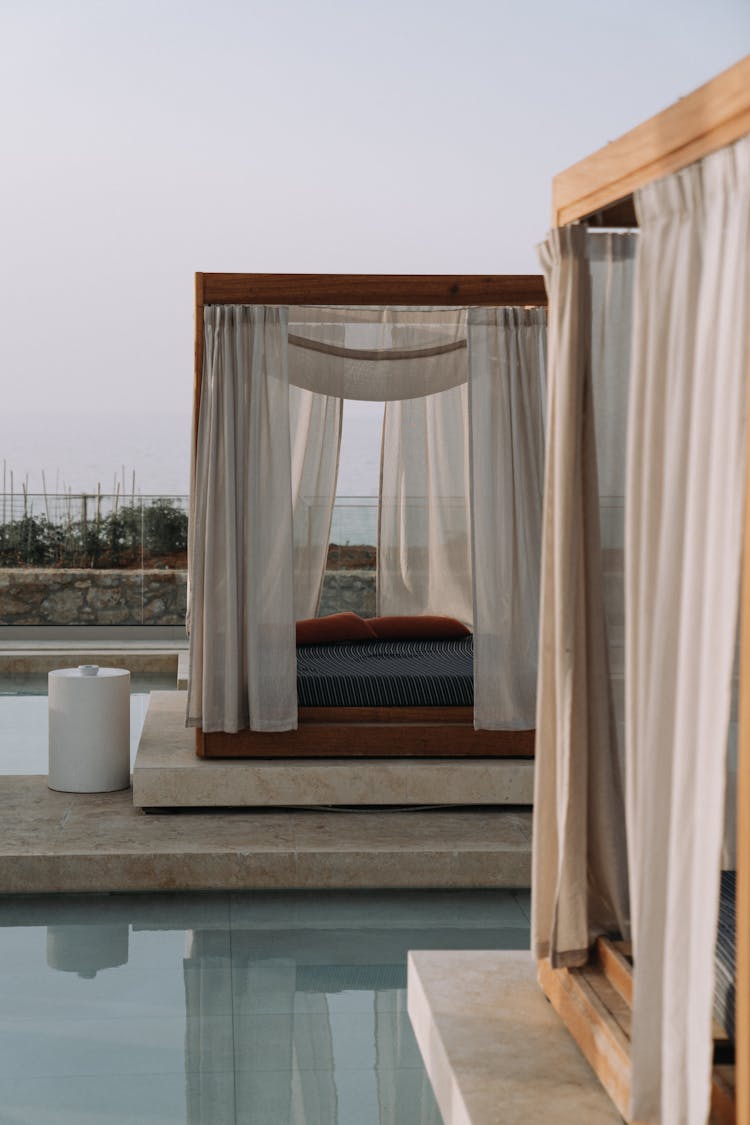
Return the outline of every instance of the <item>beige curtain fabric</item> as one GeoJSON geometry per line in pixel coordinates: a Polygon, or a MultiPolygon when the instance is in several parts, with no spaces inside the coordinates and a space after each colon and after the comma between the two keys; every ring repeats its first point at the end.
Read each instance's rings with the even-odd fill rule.
{"type": "Polygon", "coordinates": [[[638,238],[636,234],[590,231],[588,242],[588,257],[592,282],[592,373],[602,554],[603,592],[609,654],[609,666],[618,754],[624,771],[625,747],[625,685],[624,630],[625,626],[624,559],[627,416],[629,392],[634,262],[638,238]]]}
{"type": "MultiPolygon", "coordinates": [[[[533,850],[532,945],[537,957],[549,957],[554,966],[584,964],[594,938],[605,931],[628,929],[627,870],[622,777],[618,755],[604,607],[594,386],[603,382],[592,378],[593,342],[602,329],[591,321],[593,307],[606,319],[610,307],[599,295],[592,299],[592,282],[598,286],[602,271],[591,272],[589,238],[584,228],[553,230],[539,250],[549,296],[547,436],[543,522],[533,850]]],[[[624,375],[628,364],[612,364],[610,380],[624,375]]]]}
{"type": "Polygon", "coordinates": [[[317,613],[328,547],[337,476],[342,397],[386,401],[379,522],[378,583],[380,613],[443,613],[475,625],[476,725],[490,729],[533,726],[538,600],[539,516],[543,426],[544,315],[537,310],[474,310],[467,347],[467,309],[268,308],[248,306],[218,306],[205,309],[205,360],[192,504],[190,555],[191,672],[187,723],[211,731],[295,729],[297,720],[294,620],[317,613]],[[472,370],[474,510],[479,525],[473,544],[479,588],[472,591],[467,380],[472,370]]]}
{"type": "Polygon", "coordinates": [[[448,614],[472,626],[472,581],[469,532],[469,493],[467,445],[468,415],[467,385],[458,386],[432,395],[386,403],[383,429],[377,567],[378,612],[382,614],[448,614]]]}
{"type": "Polygon", "coordinates": [[[294,612],[296,620],[313,617],[317,614],[326,566],[336,489],[342,420],[342,403],[339,399],[290,386],[291,475],[294,545],[294,612]]]}
{"type": "Polygon", "coordinates": [[[541,550],[541,523],[544,467],[544,411],[546,351],[546,311],[542,309],[471,309],[468,322],[469,362],[472,557],[474,580],[474,721],[476,729],[531,729],[535,725],[541,550]]]}
{"type": "Polygon", "coordinates": [[[190,545],[191,605],[190,664],[187,723],[208,731],[250,729],[272,731],[293,729],[297,726],[293,529],[286,310],[253,306],[217,306],[204,309],[205,355],[196,460],[193,532],[190,545]]]}
{"type": "Polygon", "coordinates": [[[750,245],[750,142],[749,138],[643,190],[635,197],[641,230],[636,279],[627,514],[627,653],[628,829],[633,907],[635,971],[632,1104],[635,1119],[667,1125],[704,1125],[709,1113],[713,968],[724,808],[725,758],[730,711],[742,533],[750,245]]]}
{"type": "Polygon", "coordinates": [[[289,310],[289,383],[315,392],[346,399],[381,401],[408,399],[449,389],[466,382],[466,310],[461,308],[307,307],[295,306],[289,310]]]}

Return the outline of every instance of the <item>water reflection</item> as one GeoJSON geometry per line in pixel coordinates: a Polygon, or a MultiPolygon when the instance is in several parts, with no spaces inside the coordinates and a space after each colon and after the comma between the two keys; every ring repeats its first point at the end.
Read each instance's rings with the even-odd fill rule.
{"type": "MultiPolygon", "coordinates": [[[[310,942],[303,964],[280,949],[275,957],[242,948],[243,940],[255,935],[234,933],[232,965],[236,1120],[311,1125],[348,1125],[361,1121],[377,1125],[439,1125],[441,1120],[408,1019],[404,964],[330,963],[340,949],[341,935],[327,933],[310,942]],[[327,961],[318,959],[325,950],[325,938],[339,949],[329,948],[327,961]]],[[[191,934],[185,965],[186,1012],[202,1017],[193,1021],[186,1042],[186,1071],[205,1073],[215,1070],[214,1043],[200,1032],[204,1019],[216,1013],[212,984],[218,964],[213,933],[196,931],[191,934]]],[[[204,1088],[196,1086],[189,1101],[189,1121],[206,1121],[204,1088]]],[[[297,934],[293,944],[306,944],[304,935],[297,934]]],[[[265,944],[274,946],[273,934],[265,934],[265,944]]],[[[373,956],[362,946],[359,955],[373,956]]],[[[289,945],[279,934],[279,946],[289,945]]]]}
{"type": "Polygon", "coordinates": [[[407,1015],[406,956],[409,949],[522,948],[528,944],[528,905],[503,892],[252,893],[244,894],[0,896],[0,1117],[17,1125],[80,1125],[83,1121],[106,1125],[184,1125],[439,1125],[440,1117],[407,1015]]]}
{"type": "Polygon", "coordinates": [[[86,979],[93,979],[100,970],[127,965],[129,950],[129,925],[123,922],[110,925],[51,925],[47,927],[47,963],[50,968],[65,972],[73,972],[86,979]]]}

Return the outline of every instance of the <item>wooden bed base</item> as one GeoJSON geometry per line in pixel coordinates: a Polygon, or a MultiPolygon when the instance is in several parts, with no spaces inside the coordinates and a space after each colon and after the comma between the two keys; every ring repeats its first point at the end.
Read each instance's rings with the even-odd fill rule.
{"type": "Polygon", "coordinates": [[[460,757],[533,757],[535,732],[531,730],[475,731],[473,725],[473,709],[469,707],[400,707],[388,708],[304,707],[299,710],[298,730],[272,733],[243,730],[236,733],[196,731],[196,749],[198,756],[206,758],[402,758],[425,757],[451,758],[460,757]]]}
{"type": "MultiPolygon", "coordinates": [[[[636,1125],[629,1116],[631,1067],[630,1056],[630,1036],[633,992],[632,963],[629,944],[599,937],[588,964],[581,968],[552,968],[547,958],[538,962],[538,976],[541,987],[626,1122],[636,1125]]],[[[714,1023],[714,1064],[712,1074],[710,1125],[736,1125],[734,1051],[723,1029],[714,1023]]]]}

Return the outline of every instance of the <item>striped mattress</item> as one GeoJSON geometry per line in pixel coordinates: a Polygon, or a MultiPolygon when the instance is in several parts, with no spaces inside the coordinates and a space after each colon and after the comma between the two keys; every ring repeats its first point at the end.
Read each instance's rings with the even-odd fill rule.
{"type": "Polygon", "coordinates": [[[735,944],[736,912],[736,872],[724,870],[721,874],[721,885],[718,930],[715,954],[715,972],[714,1017],[726,1032],[731,1042],[735,1042],[735,985],[736,967],[735,944]]]}
{"type": "Polygon", "coordinates": [[[473,637],[466,636],[448,640],[378,640],[315,645],[300,645],[297,649],[297,685],[299,705],[311,707],[344,707],[473,706],[473,637]]]}

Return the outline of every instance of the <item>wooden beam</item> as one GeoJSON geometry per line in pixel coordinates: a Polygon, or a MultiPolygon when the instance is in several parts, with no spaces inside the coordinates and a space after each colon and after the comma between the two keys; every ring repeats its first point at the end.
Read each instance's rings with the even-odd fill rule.
{"type": "Polygon", "coordinates": [[[630,196],[586,217],[585,222],[589,227],[600,228],[635,228],[639,226],[635,208],[634,197],[630,196]]]}
{"type": "Polygon", "coordinates": [[[558,175],[553,181],[552,225],[556,227],[565,226],[626,199],[637,189],[654,180],[675,172],[746,135],[750,130],[750,55],[676,103],[558,175]]]}
{"type": "Polygon", "coordinates": [[[361,274],[258,274],[204,273],[203,277],[203,300],[205,304],[362,305],[505,306],[546,306],[547,300],[543,277],[539,275],[383,275],[361,274]]]}
{"type": "Polygon", "coordinates": [[[608,983],[602,971],[600,986],[581,970],[553,969],[547,959],[538,961],[538,976],[541,987],[622,1116],[628,1120],[631,1069],[629,1040],[610,1007],[607,989],[620,1001],[620,997],[608,983]]]}
{"type": "Polygon", "coordinates": [[[632,966],[616,943],[607,938],[599,937],[595,944],[595,955],[607,978],[626,1003],[632,1008],[633,989],[632,966]]]}
{"type": "MultiPolygon", "coordinates": [[[[642,1125],[628,1118],[631,1077],[631,1048],[632,968],[624,953],[624,943],[598,938],[590,963],[580,969],[552,968],[548,959],[538,960],[538,978],[541,987],[623,1117],[631,1125],[642,1125]]],[[[710,1125],[732,1125],[745,1119],[735,1115],[735,1066],[720,1064],[712,1067],[710,1125]]]]}

